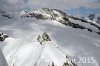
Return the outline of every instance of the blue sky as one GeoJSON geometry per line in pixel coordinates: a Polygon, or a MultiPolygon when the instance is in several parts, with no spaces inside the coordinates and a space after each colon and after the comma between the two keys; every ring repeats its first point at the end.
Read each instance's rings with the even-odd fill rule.
{"type": "Polygon", "coordinates": [[[79,8],[74,8],[67,10],[66,11],[66,12],[71,14],[74,15],[79,14],[83,15],[90,14],[100,14],[100,8],[89,8],[81,7],[79,8]]]}
{"type": "Polygon", "coordinates": [[[100,14],[100,0],[0,0],[0,11],[4,10],[5,11],[11,11],[9,12],[15,11],[19,11],[27,9],[25,10],[31,10],[41,8],[52,8],[59,9],[71,14],[82,14],[93,13],[100,14]]]}
{"type": "MultiPolygon", "coordinates": [[[[42,1],[43,1],[43,4],[45,4],[45,1],[47,3],[46,6],[40,5],[40,6],[52,8],[53,7],[58,9],[60,8],[61,10],[64,10],[65,12],[73,15],[80,14],[81,15],[91,14],[92,13],[92,14],[100,14],[100,0],[84,0],[83,2],[82,0],[61,0],[60,2],[59,0],[55,0],[55,1],[51,0],[52,1],[44,0],[44,1],[42,0],[40,1],[40,4],[42,4],[42,1]],[[58,5],[54,5],[54,4],[58,4],[58,5]],[[63,5],[62,4],[63,4],[63,5]],[[57,7],[58,6],[58,7],[57,7]]],[[[30,7],[30,4],[29,5],[27,5],[27,7],[24,8],[28,10],[33,8],[30,7]],[[30,8],[29,8],[30,7],[30,8]]],[[[25,1],[25,3],[28,3],[28,0],[24,0],[25,1]]],[[[33,5],[34,6],[34,4],[33,5]]],[[[38,1],[39,1],[39,0],[38,1]]],[[[38,4],[39,4],[39,3],[38,4]]]]}

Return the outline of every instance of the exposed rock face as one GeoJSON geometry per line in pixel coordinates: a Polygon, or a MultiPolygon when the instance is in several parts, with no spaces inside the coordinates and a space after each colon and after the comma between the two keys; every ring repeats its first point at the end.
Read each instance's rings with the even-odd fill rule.
{"type": "Polygon", "coordinates": [[[11,19],[14,17],[10,14],[2,11],[0,11],[0,14],[4,17],[11,19]]]}
{"type": "Polygon", "coordinates": [[[44,32],[43,34],[38,36],[38,39],[37,37],[38,43],[39,41],[42,46],[42,43],[47,41],[51,41],[51,40],[48,34],[46,33],[48,32],[44,32]]]}
{"type": "Polygon", "coordinates": [[[63,66],[78,66],[78,65],[71,61],[69,65],[68,61],[67,61],[65,62],[64,62],[63,66]]]}
{"type": "Polygon", "coordinates": [[[95,16],[95,14],[91,14],[87,17],[91,20],[93,20],[95,16]]]}
{"type": "Polygon", "coordinates": [[[5,39],[9,37],[9,36],[3,33],[0,33],[0,41],[4,41],[5,39]]]}
{"type": "MultiPolygon", "coordinates": [[[[24,17],[28,17],[26,16],[32,17],[36,17],[34,18],[43,20],[48,19],[60,21],[67,21],[65,20],[66,18],[66,13],[65,13],[61,11],[56,9],[55,9],[44,8],[40,9],[30,12],[29,13],[25,11],[21,13],[23,14],[20,16],[24,17]]],[[[68,19],[67,18],[67,20],[68,20],[68,19]]]]}
{"type": "Polygon", "coordinates": [[[30,17],[30,16],[26,10],[21,12],[20,13],[21,18],[30,17]]]}
{"type": "Polygon", "coordinates": [[[100,16],[98,16],[97,19],[97,23],[99,23],[100,25],[100,16]]]}

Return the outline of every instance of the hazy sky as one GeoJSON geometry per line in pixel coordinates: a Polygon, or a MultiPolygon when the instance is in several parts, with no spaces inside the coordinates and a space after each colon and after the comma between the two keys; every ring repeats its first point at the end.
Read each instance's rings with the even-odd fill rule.
{"type": "Polygon", "coordinates": [[[96,13],[100,13],[100,0],[0,0],[0,10],[11,11],[19,11],[24,9],[28,10],[42,8],[48,7],[49,8],[53,8],[60,9],[66,11],[68,10],[73,13],[73,10],[75,14],[76,12],[74,11],[77,11],[81,13],[86,13],[84,12],[89,13],[87,12],[93,13],[91,12],[96,13]]]}

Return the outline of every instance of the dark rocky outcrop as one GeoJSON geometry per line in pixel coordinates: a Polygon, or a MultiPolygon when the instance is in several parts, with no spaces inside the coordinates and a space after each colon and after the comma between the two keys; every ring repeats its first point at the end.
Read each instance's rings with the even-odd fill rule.
{"type": "Polygon", "coordinates": [[[93,20],[95,16],[95,14],[91,14],[87,17],[91,20],[93,20]]]}
{"type": "Polygon", "coordinates": [[[4,17],[9,18],[7,19],[12,19],[13,17],[11,14],[1,11],[0,10],[0,14],[4,17]]]}
{"type": "Polygon", "coordinates": [[[0,41],[4,41],[5,39],[9,37],[9,36],[3,33],[0,33],[0,41]]]}
{"type": "Polygon", "coordinates": [[[100,15],[99,17],[98,15],[97,20],[96,22],[100,24],[100,15]]]}
{"type": "Polygon", "coordinates": [[[51,41],[51,40],[48,34],[46,33],[48,32],[44,32],[43,34],[38,36],[37,41],[40,42],[41,46],[43,43],[44,42],[51,41]]]}

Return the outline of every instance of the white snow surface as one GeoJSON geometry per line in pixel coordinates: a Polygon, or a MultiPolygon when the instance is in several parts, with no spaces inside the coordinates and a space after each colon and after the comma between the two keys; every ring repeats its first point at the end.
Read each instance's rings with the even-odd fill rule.
{"type": "Polygon", "coordinates": [[[7,62],[3,54],[1,48],[0,50],[0,66],[8,66],[7,62]]]}
{"type": "MultiPolygon", "coordinates": [[[[63,64],[66,60],[66,55],[70,58],[74,57],[75,59],[80,57],[84,58],[83,57],[87,58],[88,57],[92,58],[91,57],[95,58],[93,63],[81,63],[75,62],[80,66],[100,66],[100,35],[96,34],[97,33],[92,33],[86,30],[76,29],[72,28],[68,26],[63,25],[56,21],[52,20],[39,20],[32,18],[15,18],[13,19],[6,19],[0,20],[0,32],[3,32],[11,36],[4,41],[5,42],[0,42],[0,46],[2,51],[3,52],[9,66],[48,66],[48,64],[52,64],[53,61],[55,65],[56,66],[62,66],[63,64]],[[44,45],[39,44],[39,42],[37,40],[38,35],[42,34],[43,32],[47,32],[49,35],[51,39],[51,42],[46,42],[42,44],[44,45]],[[58,46],[59,48],[59,49],[57,48],[58,46]]],[[[0,54],[0,62],[2,56],[0,54]]],[[[76,22],[80,23],[79,21],[76,22]]],[[[4,66],[6,66],[6,65],[2,65],[4,66]]],[[[87,26],[90,27],[92,26],[87,26]]],[[[2,62],[0,63],[3,64],[2,62]]],[[[90,60],[91,62],[91,59],[90,60]]]]}

